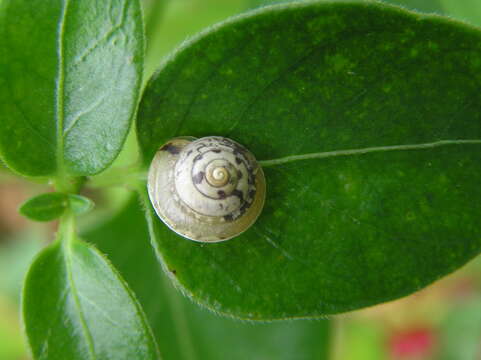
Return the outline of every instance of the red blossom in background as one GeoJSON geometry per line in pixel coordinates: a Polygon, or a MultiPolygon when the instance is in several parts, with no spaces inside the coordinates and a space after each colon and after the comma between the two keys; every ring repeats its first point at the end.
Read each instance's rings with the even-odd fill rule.
{"type": "Polygon", "coordinates": [[[392,359],[428,359],[433,353],[435,342],[435,336],[432,329],[423,327],[419,327],[417,328],[411,328],[404,331],[400,331],[393,334],[392,335],[389,340],[389,352],[392,359]]]}

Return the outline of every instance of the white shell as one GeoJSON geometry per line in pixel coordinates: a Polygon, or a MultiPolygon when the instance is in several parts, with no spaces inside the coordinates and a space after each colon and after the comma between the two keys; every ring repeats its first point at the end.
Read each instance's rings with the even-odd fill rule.
{"type": "Polygon", "coordinates": [[[217,242],[227,240],[240,234],[253,224],[263,208],[265,197],[265,181],[263,171],[258,165],[253,155],[242,146],[230,139],[212,136],[199,139],[188,137],[174,138],[162,146],[156,154],[151,164],[148,177],[148,189],[150,199],[160,219],[175,232],[191,240],[203,242],[217,242]]]}

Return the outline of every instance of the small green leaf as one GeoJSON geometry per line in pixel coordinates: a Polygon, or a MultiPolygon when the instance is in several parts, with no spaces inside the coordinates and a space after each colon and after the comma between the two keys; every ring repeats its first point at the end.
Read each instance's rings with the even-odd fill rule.
{"type": "Polygon", "coordinates": [[[69,205],[68,195],[56,192],[50,192],[52,193],[47,193],[36,196],[28,200],[19,207],[19,212],[26,217],[32,220],[39,221],[51,221],[60,217],[65,211],[69,205]]]}
{"type": "Polygon", "coordinates": [[[36,196],[28,200],[20,206],[19,211],[21,214],[32,220],[39,221],[51,221],[57,219],[64,213],[66,209],[70,207],[74,214],[80,215],[89,211],[94,207],[94,203],[89,199],[79,195],[59,193],[60,192],[50,192],[52,193],[47,193],[36,196]]]}
{"type": "MultiPolygon", "coordinates": [[[[137,197],[132,197],[125,208],[114,217],[97,228],[88,230],[84,237],[95,244],[106,254],[133,289],[145,311],[158,342],[163,360],[188,360],[193,359],[226,360],[264,359],[287,360],[295,359],[302,360],[321,360],[328,359],[329,341],[329,320],[325,319],[317,321],[288,321],[262,324],[256,323],[244,323],[236,320],[215,315],[193,303],[172,287],[156,259],[150,243],[146,221],[137,197]]],[[[171,276],[175,273],[175,269],[170,269],[171,276]]]]}
{"type": "Polygon", "coordinates": [[[92,210],[94,206],[94,202],[91,200],[83,196],[71,194],[69,194],[68,197],[69,203],[72,210],[74,214],[79,215],[83,214],[92,210]]]}
{"type": "Polygon", "coordinates": [[[0,153],[7,165],[21,174],[32,176],[56,176],[63,178],[66,174],[76,176],[98,173],[108,166],[118,154],[126,137],[136,108],[141,82],[143,59],[143,31],[141,10],[138,0],[103,1],[99,0],[54,0],[50,1],[10,0],[0,3],[0,153]]]}
{"type": "Polygon", "coordinates": [[[268,7],[234,19],[213,28],[187,43],[169,59],[147,86],[139,109],[138,136],[146,168],[161,144],[172,137],[218,135],[229,137],[249,148],[265,168],[267,191],[265,208],[255,225],[236,239],[217,244],[199,244],[183,239],[168,229],[157,217],[147,199],[146,210],[154,245],[165,269],[176,269],[175,282],[193,299],[216,311],[250,319],[267,319],[293,317],[317,317],[361,308],[408,295],[460,267],[481,251],[481,91],[481,33],[478,29],[438,16],[417,14],[377,2],[319,1],[268,7]]]}
{"type": "Polygon", "coordinates": [[[143,360],[159,358],[154,339],[140,306],[127,286],[116,271],[96,249],[76,239],[71,225],[67,222],[59,232],[59,238],[57,242],[42,251],[32,264],[26,278],[23,295],[23,316],[27,335],[34,359],[62,360],[107,359],[143,360]]]}

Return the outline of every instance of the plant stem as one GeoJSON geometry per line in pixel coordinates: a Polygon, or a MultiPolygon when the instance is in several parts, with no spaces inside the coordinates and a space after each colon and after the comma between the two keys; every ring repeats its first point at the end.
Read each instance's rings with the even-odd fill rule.
{"type": "Polygon", "coordinates": [[[65,247],[70,247],[71,244],[75,237],[75,217],[73,213],[70,209],[66,209],[65,213],[61,217],[59,221],[59,225],[55,242],[59,242],[65,247]]]}
{"type": "Polygon", "coordinates": [[[137,165],[132,166],[122,167],[112,169],[105,173],[94,177],[89,178],[87,181],[86,186],[93,188],[120,187],[136,188],[140,182],[146,181],[147,177],[147,171],[139,169],[137,165]]]}
{"type": "Polygon", "coordinates": [[[53,179],[54,186],[56,191],[63,193],[71,194],[75,194],[79,192],[83,184],[85,183],[86,179],[85,177],[73,177],[63,176],[59,176],[53,179]]]}

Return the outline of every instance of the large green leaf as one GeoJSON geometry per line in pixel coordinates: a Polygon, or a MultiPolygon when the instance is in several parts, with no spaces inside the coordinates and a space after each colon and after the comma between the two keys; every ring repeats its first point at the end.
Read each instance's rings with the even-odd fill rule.
{"type": "Polygon", "coordinates": [[[10,0],[0,4],[0,152],[5,162],[13,169],[22,174],[34,176],[45,176],[84,175],[98,173],[110,164],[119,152],[126,136],[136,107],[140,88],[143,59],[143,30],[139,0],[102,1],[98,0],[75,1],[71,0],[10,0]]]}
{"type": "Polygon", "coordinates": [[[463,265],[481,251],[481,91],[481,32],[477,29],[438,16],[421,15],[383,4],[367,2],[327,2],[323,1],[266,8],[232,20],[195,38],[172,56],[147,86],[139,109],[138,134],[146,167],[160,145],[170,138],[179,135],[223,135],[240,142],[262,160],[283,159],[279,161],[263,161],[268,188],[265,209],[254,226],[237,238],[223,243],[203,245],[186,240],[170,231],[156,216],[150,204],[146,206],[155,248],[170,276],[190,297],[215,311],[251,319],[314,317],[361,308],[410,294],[463,265]]]}
{"type": "Polygon", "coordinates": [[[215,360],[275,359],[320,360],[328,358],[329,320],[309,321],[302,320],[265,324],[243,323],[235,320],[216,316],[197,306],[173,289],[160,267],[149,243],[149,236],[144,215],[137,197],[133,197],[126,208],[106,223],[85,233],[84,237],[95,244],[106,254],[134,290],[146,313],[156,337],[164,360],[204,359],[215,360]]]}
{"type": "Polygon", "coordinates": [[[23,316],[29,343],[35,359],[55,360],[114,359],[136,360],[158,359],[158,351],[152,334],[140,306],[125,283],[113,268],[96,249],[76,239],[71,225],[68,221],[60,231],[57,242],[43,250],[32,264],[26,279],[23,295],[23,316]]]}

